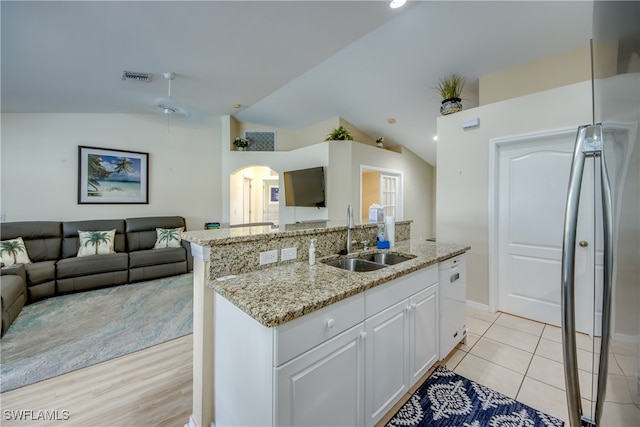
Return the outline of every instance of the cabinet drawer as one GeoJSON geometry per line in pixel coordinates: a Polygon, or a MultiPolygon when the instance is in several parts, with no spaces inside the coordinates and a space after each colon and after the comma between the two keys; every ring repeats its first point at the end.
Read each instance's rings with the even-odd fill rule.
{"type": "Polygon", "coordinates": [[[398,278],[389,282],[370,289],[365,292],[366,310],[366,316],[367,318],[385,309],[438,282],[438,266],[434,265],[398,278]]]}
{"type": "Polygon", "coordinates": [[[365,317],[364,294],[358,294],[284,324],[274,329],[274,366],[279,366],[285,362],[333,337],[363,321],[365,317]]]}

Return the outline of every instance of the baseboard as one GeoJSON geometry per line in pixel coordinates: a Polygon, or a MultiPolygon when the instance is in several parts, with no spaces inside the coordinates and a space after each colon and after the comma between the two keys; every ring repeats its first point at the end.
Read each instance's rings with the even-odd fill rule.
{"type": "Polygon", "coordinates": [[[467,307],[483,311],[490,312],[489,305],[476,302],[474,301],[468,300],[467,299],[466,304],[467,307]]]}
{"type": "Polygon", "coordinates": [[[630,335],[626,334],[614,333],[612,337],[613,341],[617,341],[622,343],[631,344],[636,344],[640,342],[640,336],[636,335],[630,335]]]}

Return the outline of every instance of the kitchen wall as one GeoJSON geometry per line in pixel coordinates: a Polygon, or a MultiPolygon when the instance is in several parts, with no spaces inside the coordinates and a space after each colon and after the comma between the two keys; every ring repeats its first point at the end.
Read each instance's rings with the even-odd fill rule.
{"type": "Polygon", "coordinates": [[[220,119],[213,118],[197,123],[176,118],[171,120],[169,133],[166,117],[159,114],[147,115],[97,114],[5,114],[1,118],[1,185],[0,209],[6,221],[47,220],[65,220],[132,217],[156,215],[184,215],[189,229],[202,229],[204,222],[220,218],[220,119]],[[137,205],[79,205],[77,201],[78,167],[78,145],[146,152],[149,152],[149,204],[137,205]]]}
{"type": "Polygon", "coordinates": [[[490,304],[489,283],[489,223],[490,217],[489,194],[489,146],[492,138],[521,135],[536,132],[572,127],[591,122],[591,81],[585,81],[467,110],[437,119],[438,145],[438,156],[436,200],[436,238],[440,241],[471,245],[467,261],[467,299],[487,308],[490,304]],[[465,130],[461,126],[462,122],[472,118],[480,118],[480,127],[465,130]]]}

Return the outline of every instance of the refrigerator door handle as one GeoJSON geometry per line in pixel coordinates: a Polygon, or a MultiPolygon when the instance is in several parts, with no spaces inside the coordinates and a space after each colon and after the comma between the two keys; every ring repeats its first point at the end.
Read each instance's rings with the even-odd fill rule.
{"type": "MultiPolygon", "coordinates": [[[[600,425],[601,417],[606,393],[608,373],[608,363],[611,321],[613,270],[614,249],[613,248],[613,207],[611,189],[603,146],[600,155],[602,199],[604,243],[603,276],[603,296],[602,319],[602,331],[596,403],[595,414],[596,425],[600,425]]],[[[600,134],[602,137],[602,129],[600,124],[600,134]]]]}
{"type": "Polygon", "coordinates": [[[580,126],[577,133],[570,174],[564,223],[561,280],[561,317],[563,352],[565,382],[568,408],[569,422],[571,427],[581,427],[581,420],[582,408],[578,374],[577,356],[575,332],[575,283],[574,279],[575,263],[575,252],[578,212],[585,158],[583,151],[589,126],[580,126]]]}

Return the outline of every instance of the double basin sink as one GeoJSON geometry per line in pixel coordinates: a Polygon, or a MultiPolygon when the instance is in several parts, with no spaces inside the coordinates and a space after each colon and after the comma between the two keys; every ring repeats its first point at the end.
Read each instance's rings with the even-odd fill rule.
{"type": "Polygon", "coordinates": [[[412,256],[408,256],[386,253],[379,253],[375,254],[361,255],[354,258],[344,258],[323,262],[327,265],[353,272],[370,272],[403,262],[415,258],[412,256]]]}

